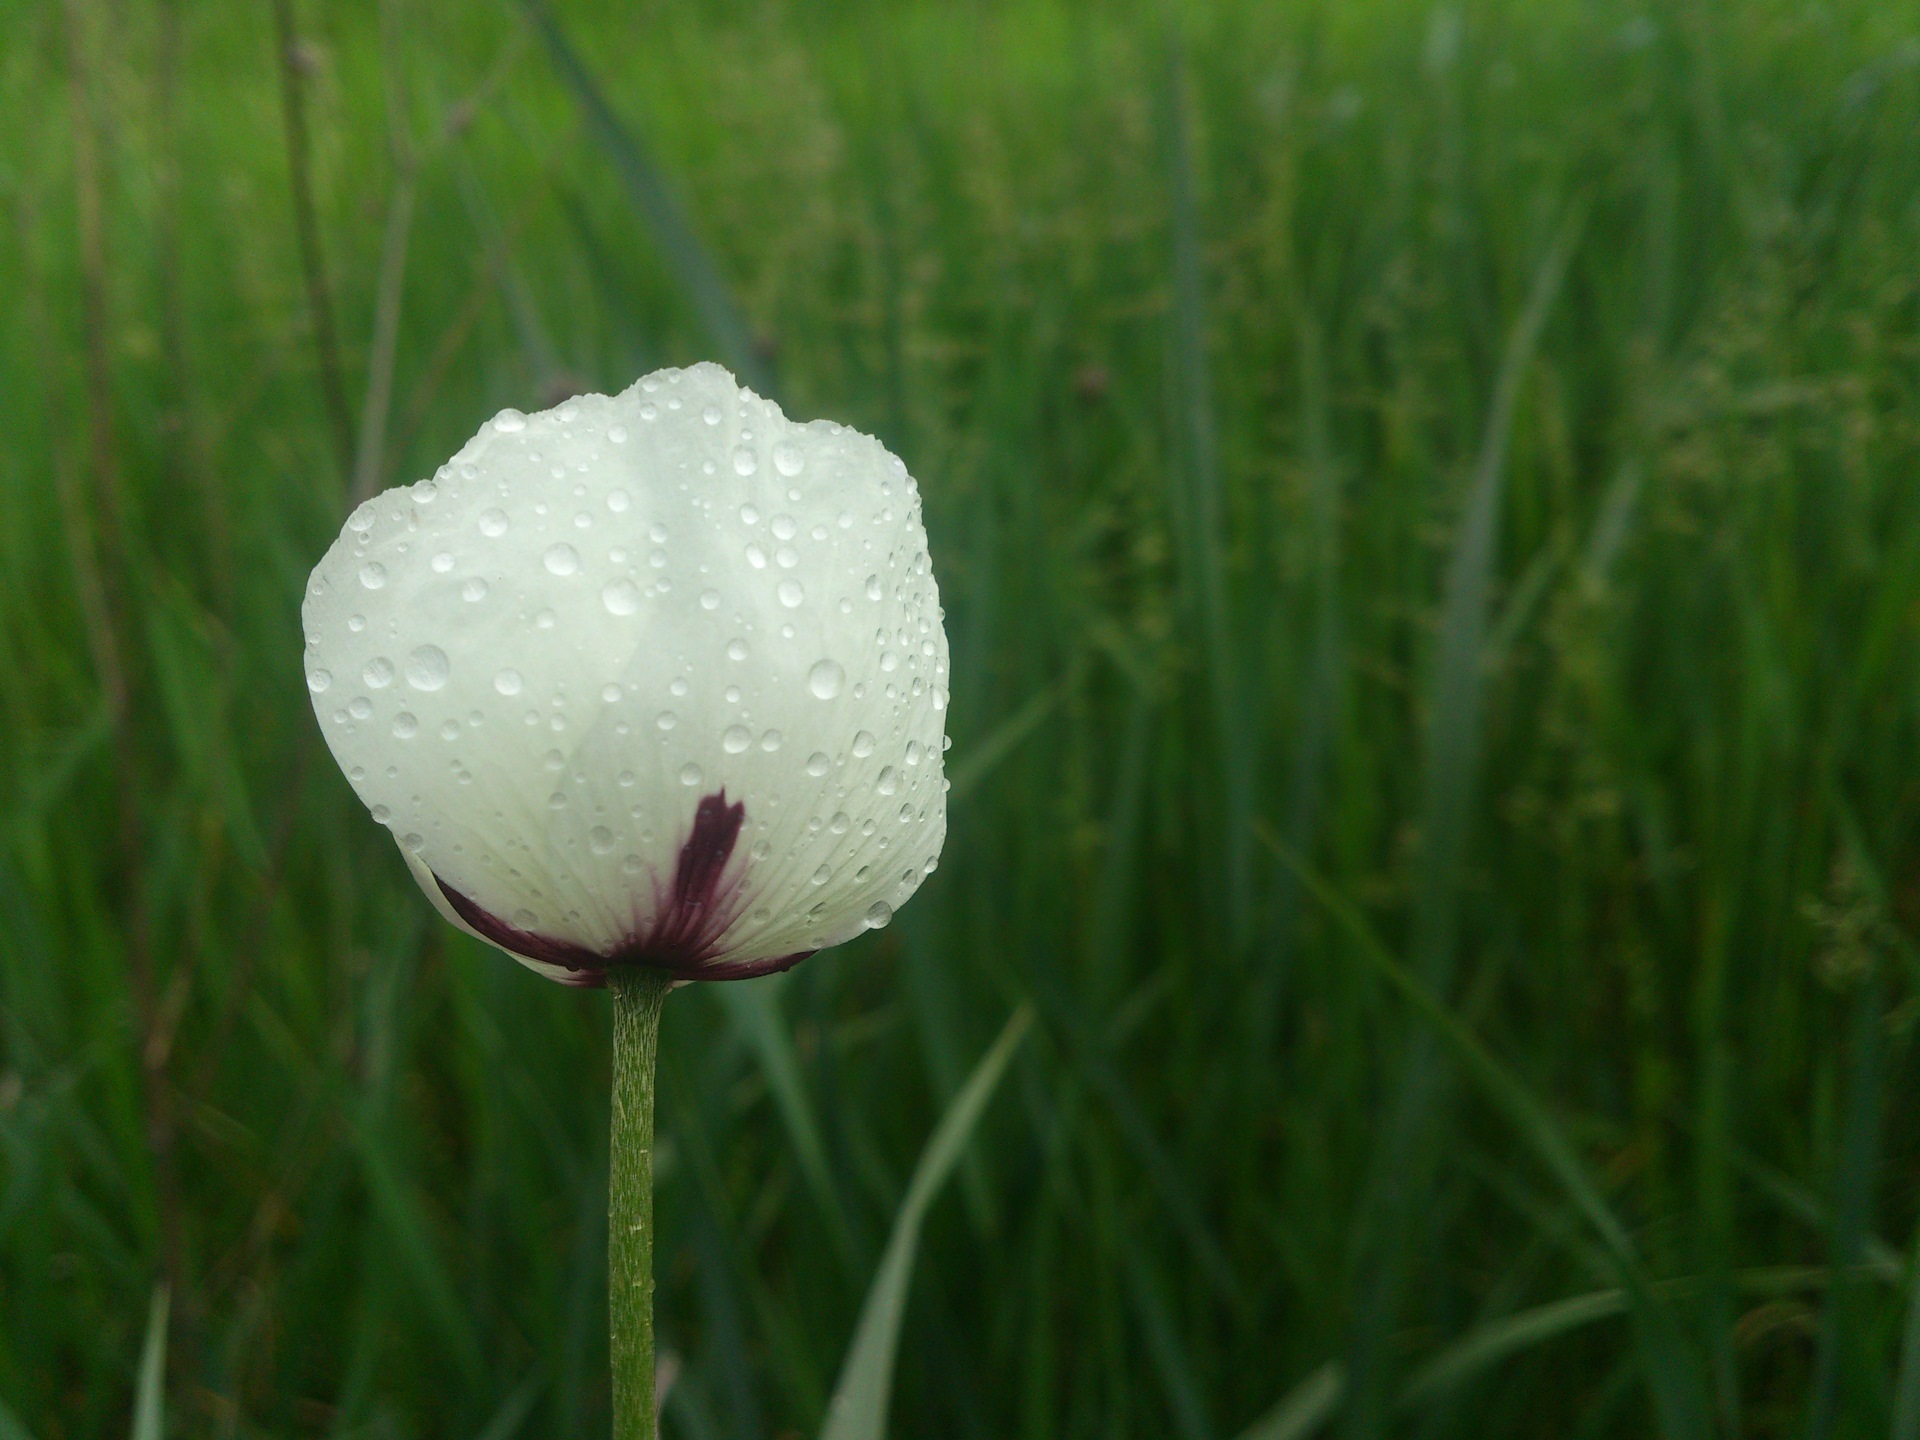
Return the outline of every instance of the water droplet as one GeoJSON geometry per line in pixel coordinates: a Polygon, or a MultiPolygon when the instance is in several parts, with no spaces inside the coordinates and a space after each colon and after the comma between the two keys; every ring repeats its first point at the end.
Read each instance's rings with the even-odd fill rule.
{"type": "Polygon", "coordinates": [[[435,554],[430,561],[431,569],[437,573],[447,573],[453,568],[456,562],[455,558],[451,552],[442,551],[435,554]]]}
{"type": "Polygon", "coordinates": [[[348,713],[353,719],[364,720],[371,717],[373,709],[371,701],[366,697],[360,696],[351,701],[347,708],[348,713]]]}
{"type": "Polygon", "coordinates": [[[832,833],[838,835],[847,833],[851,825],[851,817],[844,811],[837,811],[830,819],[828,827],[832,833]]]}
{"type": "Polygon", "coordinates": [[[782,569],[791,569],[798,565],[800,557],[794,547],[782,545],[777,551],[775,556],[776,562],[782,569]]]}
{"type": "Polygon", "coordinates": [[[624,513],[630,506],[630,497],[624,489],[615,489],[609,493],[606,499],[607,508],[614,513],[624,513]]]}
{"type": "Polygon", "coordinates": [[[384,804],[371,807],[370,814],[375,823],[386,824],[391,820],[391,810],[384,804]]]}
{"type": "Polygon", "coordinates": [[[406,667],[406,679],[413,688],[423,691],[436,691],[446,684],[450,668],[449,659],[444,651],[433,645],[423,645],[410,652],[406,667]]]}
{"type": "Polygon", "coordinates": [[[814,664],[808,675],[809,690],[820,700],[831,700],[839,694],[845,679],[845,671],[841,665],[830,659],[822,659],[814,664]]]}
{"type": "Polygon", "coordinates": [[[767,561],[766,553],[762,547],[756,543],[749,543],[745,548],[745,555],[751,565],[756,569],[764,569],[767,561]]]}
{"type": "Polygon", "coordinates": [[[494,418],[493,423],[495,430],[502,433],[512,433],[525,429],[526,419],[525,414],[515,409],[507,408],[501,410],[494,418]]]}
{"type": "Polygon", "coordinates": [[[768,730],[762,735],[760,743],[763,751],[771,753],[779,749],[783,740],[782,734],[777,730],[768,730]]]}
{"type": "Polygon", "coordinates": [[[464,582],[461,592],[463,600],[471,603],[483,600],[488,592],[488,586],[485,580],[478,577],[473,577],[464,582]]]}
{"type": "Polygon", "coordinates": [[[442,723],[439,730],[440,737],[444,740],[450,741],[456,739],[461,732],[460,722],[450,719],[442,723]]]}
{"type": "Polygon", "coordinates": [[[367,622],[365,616],[361,614],[354,614],[348,617],[347,626],[352,633],[359,633],[365,630],[367,622]]]}
{"type": "Polygon", "coordinates": [[[788,608],[798,608],[805,601],[805,593],[801,583],[791,578],[783,578],[776,588],[777,596],[781,604],[788,608]]]}
{"type": "Polygon", "coordinates": [[[713,405],[709,405],[704,408],[702,415],[704,422],[710,426],[717,426],[720,422],[722,417],[720,409],[713,405]]]}
{"type": "Polygon", "coordinates": [[[744,660],[750,651],[744,639],[736,638],[728,642],[726,653],[731,660],[738,661],[744,660]]]}
{"type": "Polygon", "coordinates": [[[680,780],[683,785],[691,787],[699,785],[703,777],[703,772],[697,764],[689,763],[680,771],[680,780]]]}
{"type": "Polygon", "coordinates": [[[805,464],[805,456],[800,447],[788,441],[780,441],[774,446],[773,455],[775,466],[781,475],[791,477],[801,473],[805,464]]]}
{"type": "Polygon", "coordinates": [[[937,712],[944,711],[949,701],[949,692],[943,687],[935,684],[932,688],[932,701],[933,709],[937,712]]]}
{"type": "Polygon", "coordinates": [[[516,669],[506,668],[497,672],[493,682],[495,690],[503,696],[511,696],[519,693],[523,686],[523,678],[516,669]]]}
{"type": "Polygon", "coordinates": [[[656,548],[649,553],[649,563],[652,568],[659,569],[665,568],[670,560],[666,550],[656,548]]]}
{"type": "Polygon", "coordinates": [[[770,529],[776,538],[782,540],[792,540],[797,532],[797,524],[791,516],[783,513],[775,516],[770,523],[770,529]]]}
{"type": "Polygon", "coordinates": [[[740,508],[739,513],[741,521],[748,526],[756,525],[761,517],[757,507],[750,503],[743,503],[740,508]]]}
{"type": "Polygon", "coordinates": [[[678,716],[671,710],[662,710],[657,717],[656,724],[661,731],[668,731],[674,728],[677,723],[678,716]]]}
{"type": "Polygon", "coordinates": [[[752,744],[752,735],[746,727],[741,725],[727,727],[722,736],[722,745],[727,754],[737,754],[745,752],[752,744]]]}
{"type": "Polygon", "coordinates": [[[524,931],[529,930],[540,922],[538,915],[530,909],[523,907],[514,911],[510,922],[516,927],[524,931]]]}
{"type": "Polygon", "coordinates": [[[757,455],[751,447],[743,445],[734,450],[732,460],[734,471],[741,476],[749,476],[755,473],[758,467],[757,455]]]}
{"type": "Polygon", "coordinates": [[[717,590],[709,589],[702,592],[699,598],[699,602],[702,608],[709,611],[717,610],[721,604],[722,598],[717,590]]]}
{"type": "Polygon", "coordinates": [[[545,568],[555,576],[570,576],[578,570],[580,562],[579,553],[572,545],[562,542],[550,547],[544,554],[543,561],[545,568]]]}
{"type": "Polygon", "coordinates": [[[376,508],[373,501],[365,501],[353,511],[347,522],[347,528],[358,534],[364,534],[372,529],[376,519],[376,508]]]}
{"type": "Polygon", "coordinates": [[[378,590],[386,584],[387,574],[384,566],[377,562],[371,562],[361,567],[359,574],[360,583],[369,590],[378,590]]]}
{"type": "Polygon", "coordinates": [[[482,534],[490,538],[497,538],[505,534],[509,526],[508,518],[503,510],[497,507],[484,510],[478,518],[478,527],[482,534]]]}
{"type": "Polygon", "coordinates": [[[329,688],[332,682],[332,677],[330,672],[324,669],[316,669],[309,672],[307,676],[307,682],[312,693],[317,694],[324,692],[329,688]]]}
{"type": "Polygon", "coordinates": [[[365,684],[372,689],[381,689],[391,684],[396,672],[392,661],[384,657],[376,657],[364,667],[362,677],[365,684]]]}
{"type": "Polygon", "coordinates": [[[409,739],[418,733],[419,723],[416,716],[409,712],[402,712],[395,716],[392,726],[392,732],[396,738],[409,739]]]}
{"type": "Polygon", "coordinates": [[[642,597],[640,590],[632,581],[623,578],[609,583],[603,588],[602,595],[603,604],[608,612],[617,616],[627,616],[636,613],[640,608],[642,597]]]}
{"type": "Polygon", "coordinates": [[[876,791],[883,796],[890,796],[896,792],[898,785],[898,773],[894,768],[889,766],[881,771],[876,783],[876,791]]]}
{"type": "Polygon", "coordinates": [[[922,760],[922,748],[917,741],[909,741],[905,753],[905,763],[910,766],[917,766],[922,760]]]}
{"type": "Polygon", "coordinates": [[[873,753],[877,743],[876,737],[870,731],[862,730],[856,733],[852,743],[852,754],[857,758],[866,758],[873,753]]]}
{"type": "Polygon", "coordinates": [[[883,595],[883,590],[877,574],[868,576],[865,585],[865,591],[867,598],[871,601],[879,601],[883,595]]]}
{"type": "Polygon", "coordinates": [[[809,775],[816,778],[826,776],[831,765],[830,758],[822,752],[814,752],[809,758],[806,764],[806,770],[809,775]]]}
{"type": "Polygon", "coordinates": [[[624,425],[616,424],[609,427],[607,431],[607,439],[609,443],[617,445],[625,443],[628,438],[628,431],[624,425]]]}
{"type": "Polygon", "coordinates": [[[866,911],[865,922],[870,929],[884,928],[893,918],[892,906],[883,901],[877,901],[866,911]]]}
{"type": "Polygon", "coordinates": [[[591,849],[594,853],[603,855],[611,853],[616,844],[615,837],[609,829],[603,826],[596,826],[591,829],[588,836],[591,849]]]}
{"type": "Polygon", "coordinates": [[[811,883],[816,886],[825,885],[831,878],[831,870],[827,865],[822,865],[812,874],[811,883]]]}

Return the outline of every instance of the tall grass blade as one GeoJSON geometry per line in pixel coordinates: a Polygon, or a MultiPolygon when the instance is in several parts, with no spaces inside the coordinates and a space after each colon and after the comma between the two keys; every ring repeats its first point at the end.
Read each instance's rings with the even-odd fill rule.
{"type": "Polygon", "coordinates": [[[922,1222],[930,1204],[952,1170],[1031,1023],[1033,1013],[1024,1006],[1016,1011],[948,1108],[918,1162],[869,1291],[827,1412],[821,1440],[884,1440],[895,1356],[922,1222]]]}
{"type": "Polygon", "coordinates": [[[1210,363],[1205,282],[1189,129],[1182,46],[1172,22],[1168,24],[1161,113],[1171,215],[1173,274],[1172,348],[1174,428],[1181,449],[1173,518],[1179,535],[1188,605],[1202,635],[1219,775],[1219,819],[1225,863],[1226,940],[1236,955],[1248,939],[1253,897],[1251,816],[1254,763],[1241,723],[1222,531],[1222,485],[1210,363]]]}
{"type": "Polygon", "coordinates": [[[1343,1370],[1337,1362],[1329,1361],[1312,1372],[1289,1391],[1274,1407],[1238,1436],[1236,1440],[1305,1440],[1319,1431],[1336,1414],[1345,1389],[1343,1370]]]}
{"type": "Polygon", "coordinates": [[[508,1396],[494,1416],[479,1434],[476,1440],[514,1440],[531,1413],[544,1382],[538,1370],[532,1373],[508,1396]]]}
{"type": "MultiPolygon", "coordinates": [[[[1497,538],[1509,443],[1521,392],[1580,233],[1582,215],[1576,210],[1565,219],[1536,268],[1527,302],[1512,329],[1487,411],[1481,442],[1445,575],[1439,637],[1428,688],[1429,716],[1422,739],[1419,861],[1415,879],[1411,970],[1435,997],[1451,989],[1458,941],[1458,894],[1471,836],[1471,818],[1480,765],[1482,697],[1497,538]]],[[[1355,1400],[1348,1431],[1370,1438],[1386,1423],[1389,1388],[1387,1338],[1397,1320],[1412,1227],[1404,1213],[1413,1196],[1423,1193],[1434,1157],[1431,1120],[1445,1082],[1430,1035],[1418,1034],[1411,1043],[1375,1162],[1358,1312],[1347,1363],[1355,1400]]]]}
{"type": "Polygon", "coordinates": [[[1920,1225],[1917,1225],[1910,1249],[1906,1281],[1907,1303],[1900,1341],[1898,1370],[1893,1389],[1893,1416],[1889,1434],[1891,1440],[1920,1440],[1920,1225]]]}
{"type": "Polygon", "coordinates": [[[807,1091],[787,1023],[779,1007],[779,993],[785,986],[773,984],[711,986],[708,990],[716,996],[759,1065],[787,1133],[803,1175],[844,1257],[852,1255],[852,1234],[844,1203],[832,1177],[814,1104],[807,1091]]]}
{"type": "Polygon", "coordinates": [[[565,35],[546,0],[522,0],[525,12],[551,53],[557,70],[585,115],[590,128],[612,160],[631,204],[653,235],[678,280],[698,312],[727,364],[745,384],[765,395],[774,395],[775,376],[755,345],[750,327],[709,250],[701,243],[665,175],[632,128],[621,120],[565,35]]]}
{"type": "Polygon", "coordinates": [[[1161,1289],[1137,1249],[1129,1251],[1127,1275],[1136,1313],[1144,1331],[1150,1356],[1158,1373],[1179,1434],[1186,1440],[1209,1440],[1215,1432],[1206,1415],[1201,1386],[1183,1346],[1176,1333],[1161,1289]]]}
{"type": "Polygon", "coordinates": [[[148,1323],[137,1382],[131,1440],[164,1440],[164,1396],[170,1295],[166,1284],[156,1286],[151,1298],[148,1323]]]}
{"type": "Polygon", "coordinates": [[[1580,1159],[1541,1104],[1473,1036],[1431,990],[1391,955],[1353,904],[1309,870],[1262,825],[1260,833],[1335,920],[1376,974],[1407,1003],[1511,1126],[1591,1226],[1610,1255],[1629,1300],[1641,1337],[1641,1362],[1655,1399],[1663,1433],[1671,1440],[1710,1434],[1704,1398],[1686,1360],[1685,1345],[1669,1308],[1657,1299],[1628,1231],[1594,1185],[1580,1159]]]}

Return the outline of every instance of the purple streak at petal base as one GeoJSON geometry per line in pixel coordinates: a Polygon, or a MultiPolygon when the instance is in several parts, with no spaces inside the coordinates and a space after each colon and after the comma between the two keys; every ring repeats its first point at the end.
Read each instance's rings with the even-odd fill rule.
{"type": "Polygon", "coordinates": [[[569,971],[562,983],[578,987],[604,987],[606,970],[618,966],[644,966],[684,980],[725,980],[750,978],[789,969],[813,951],[742,962],[718,960],[719,942],[737,913],[737,894],[722,888],[723,877],[744,823],[744,803],[727,803],[724,789],[700,799],[689,836],[680,849],[672,891],[661,899],[648,934],[630,936],[605,957],[576,944],[544,936],[507,924],[434,876],[455,913],[480,936],[514,954],[569,971]]]}

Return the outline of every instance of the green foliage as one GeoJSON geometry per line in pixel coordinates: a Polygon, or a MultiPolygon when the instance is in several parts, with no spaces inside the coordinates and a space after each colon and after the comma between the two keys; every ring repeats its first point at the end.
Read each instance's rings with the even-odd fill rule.
{"type": "Polygon", "coordinates": [[[1542,4],[727,1],[287,7],[296,43],[283,67],[272,5],[28,5],[0,36],[0,1016],[0,1436],[488,1437],[605,1433],[607,1006],[538,980],[441,925],[332,768],[300,684],[300,586],[358,487],[427,475],[490,414],[712,355],[777,378],[783,404],[878,432],[921,478],[953,647],[953,827],[941,870],[891,927],[756,988],[677,995],[662,1035],[656,1260],[667,1440],[817,1435],[903,1203],[919,1243],[899,1304],[889,1433],[921,1440],[1140,1440],[1152,1436],[1920,1436],[1920,1085],[1920,486],[1920,7],[1769,0],[1542,0],[1542,4]],[[935,1203],[913,1167],[1008,1014],[1030,1004],[1034,1025],[935,1203]],[[285,85],[307,138],[291,163],[285,85]]]}

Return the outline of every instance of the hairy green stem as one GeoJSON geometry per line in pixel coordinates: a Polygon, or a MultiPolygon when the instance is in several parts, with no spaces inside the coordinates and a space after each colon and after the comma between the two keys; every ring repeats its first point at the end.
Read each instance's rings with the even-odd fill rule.
{"type": "Polygon", "coordinates": [[[609,1200],[609,1308],[614,1440],[655,1440],[652,1235],[653,1227],[653,1154],[655,1070],[660,1015],[671,979],[641,966],[610,970],[608,980],[614,1010],[609,1200]]]}

